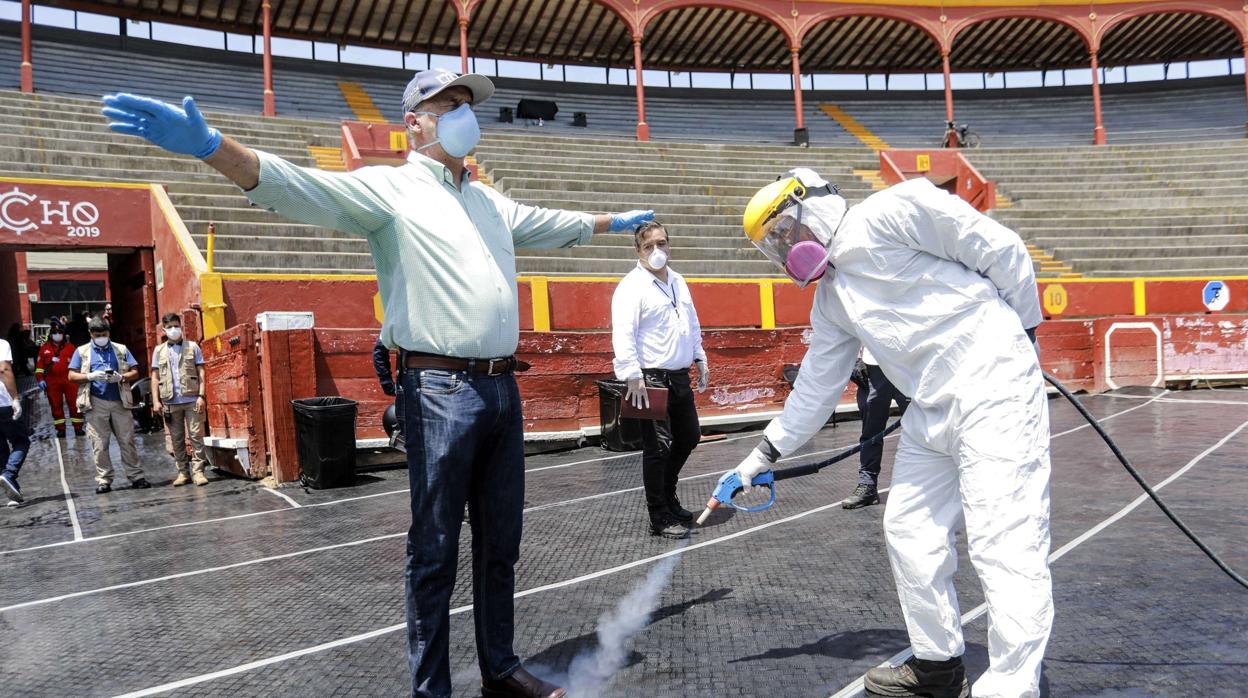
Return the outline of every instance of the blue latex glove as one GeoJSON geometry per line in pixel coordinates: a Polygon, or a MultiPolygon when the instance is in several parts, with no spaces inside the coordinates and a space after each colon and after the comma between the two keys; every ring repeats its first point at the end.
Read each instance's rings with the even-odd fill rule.
{"type": "Polygon", "coordinates": [[[646,222],[654,220],[655,216],[653,210],[634,210],[618,214],[613,214],[609,228],[609,232],[621,232],[626,230],[630,230],[646,222]]]}
{"type": "Polygon", "coordinates": [[[38,386],[42,391],[46,392],[47,388],[47,384],[46,381],[44,381],[40,380],[39,382],[38,380],[38,386]]]}
{"type": "Polygon", "coordinates": [[[221,133],[216,129],[208,126],[198,109],[193,98],[189,96],[184,97],[182,108],[149,98],[125,93],[114,94],[103,97],[105,106],[100,112],[110,120],[109,128],[115,132],[142,137],[154,144],[174,153],[185,154],[204,159],[216,153],[222,141],[221,133]]]}

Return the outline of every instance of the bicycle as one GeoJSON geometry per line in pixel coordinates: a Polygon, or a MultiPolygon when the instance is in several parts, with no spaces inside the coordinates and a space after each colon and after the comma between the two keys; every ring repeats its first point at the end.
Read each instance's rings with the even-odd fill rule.
{"type": "Polygon", "coordinates": [[[978,134],[974,131],[966,124],[957,125],[952,121],[947,121],[945,134],[942,140],[942,147],[947,148],[978,148],[981,144],[981,140],[978,134]]]}

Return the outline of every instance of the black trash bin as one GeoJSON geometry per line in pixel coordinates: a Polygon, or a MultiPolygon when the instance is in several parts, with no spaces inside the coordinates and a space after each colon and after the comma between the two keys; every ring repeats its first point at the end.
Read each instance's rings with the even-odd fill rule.
{"type": "Polygon", "coordinates": [[[627,390],[625,382],[616,380],[601,380],[596,382],[599,389],[600,400],[601,448],[612,451],[636,451],[642,449],[641,420],[621,417],[621,406],[627,390]]]}
{"type": "Polygon", "coordinates": [[[293,400],[298,461],[302,472],[301,481],[305,486],[317,489],[347,486],[355,484],[356,449],[355,438],[356,430],[357,402],[341,397],[317,397],[293,400]]]}

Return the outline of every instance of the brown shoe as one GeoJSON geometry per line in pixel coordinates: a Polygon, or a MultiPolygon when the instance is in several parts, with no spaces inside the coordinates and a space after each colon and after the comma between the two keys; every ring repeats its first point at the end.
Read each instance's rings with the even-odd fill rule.
{"type": "Polygon", "coordinates": [[[182,486],[191,483],[191,478],[189,474],[185,472],[179,472],[172,484],[175,488],[176,487],[182,486]]]}
{"type": "Polygon", "coordinates": [[[501,680],[490,680],[483,677],[482,682],[482,693],[485,698],[563,698],[566,694],[565,689],[544,681],[528,672],[525,668],[519,667],[511,675],[501,680]]]}
{"type": "Polygon", "coordinates": [[[194,485],[201,486],[209,484],[209,479],[201,472],[195,472],[193,478],[194,485]]]}

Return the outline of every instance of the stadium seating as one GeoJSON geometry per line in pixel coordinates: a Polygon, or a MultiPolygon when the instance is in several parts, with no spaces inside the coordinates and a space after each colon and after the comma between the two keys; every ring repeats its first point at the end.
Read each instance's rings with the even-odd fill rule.
{"type": "MultiPolygon", "coordinates": [[[[788,93],[651,89],[646,103],[653,131],[673,139],[644,144],[633,142],[635,111],[631,89],[500,80],[498,96],[480,110],[487,133],[476,155],[496,187],[521,201],[590,211],[653,207],[670,226],[679,266],[689,274],[731,276],[775,273],[739,234],[739,212],[751,192],[789,167],[809,164],[841,184],[851,203],[871,193],[871,185],[853,173],[877,169],[876,155],[823,111],[831,103],[892,146],[929,145],[938,135],[944,111],[937,95],[808,95],[807,118],[816,148],[797,149],[779,144],[791,137],[792,107],[788,93]],[[497,108],[534,94],[559,100],[560,116],[543,127],[497,123],[497,108]],[[573,111],[590,112],[590,128],[574,128],[568,122],[573,111]]],[[[1085,146],[1092,122],[1086,100],[1062,94],[1005,101],[999,92],[959,101],[959,121],[970,121],[990,145],[967,155],[1013,204],[992,214],[1083,275],[1242,273],[1248,266],[1248,215],[1242,83],[1237,79],[1190,81],[1151,94],[1132,84],[1106,93],[1106,120],[1113,142],[1138,141],[1138,145],[1085,146]],[[1167,145],[1177,135],[1191,142],[1167,145]]],[[[260,119],[260,66],[253,56],[198,50],[194,59],[163,45],[131,38],[128,52],[101,45],[117,38],[96,38],[77,47],[45,38],[34,43],[38,96],[0,91],[0,109],[7,126],[0,134],[0,174],[164,182],[201,248],[209,221],[217,222],[216,264],[222,271],[347,273],[372,270],[369,250],[361,239],[291,223],[248,205],[237,189],[201,164],[111,134],[96,116],[100,92],[128,89],[172,100],[193,92],[216,124],[245,142],[310,166],[311,147],[324,157],[341,144],[337,120],[353,115],[338,86],[339,79],[360,83],[384,115],[395,121],[405,72],[343,67],[345,76],[307,70],[309,61],[279,60],[277,94],[280,119],[260,119]]],[[[591,245],[573,250],[518,251],[518,269],[529,274],[618,274],[629,269],[633,255],[627,235],[601,235],[591,245]]],[[[16,88],[18,44],[13,36],[0,36],[0,87],[16,88]]]]}
{"type": "Polygon", "coordinates": [[[993,216],[1015,229],[1030,242],[1050,252],[1085,275],[1106,276],[1242,274],[1248,267],[1248,173],[1243,164],[1248,154],[1248,141],[1240,140],[1169,146],[1141,145],[1132,146],[1017,149],[984,149],[970,153],[970,161],[1015,202],[1013,207],[996,211],[993,216]]]}
{"type": "MultiPolygon", "coordinates": [[[[262,74],[258,56],[198,48],[192,57],[180,46],[130,37],[122,51],[115,37],[37,27],[34,51],[37,90],[83,96],[121,90],[138,91],[174,101],[191,92],[206,108],[259,114],[262,104],[262,74]]],[[[1177,141],[1239,138],[1248,119],[1241,77],[1228,77],[1155,83],[1104,86],[1104,121],[1112,144],[1177,141]]],[[[785,144],[792,140],[794,123],[792,93],[785,90],[694,90],[647,87],[647,121],[656,140],[785,144]]],[[[477,110],[484,129],[631,138],[636,128],[635,91],[630,87],[508,79],[499,79],[497,96],[477,110]],[[552,99],[560,105],[559,116],[540,127],[519,119],[509,125],[498,120],[498,107],[514,106],[521,97],[552,99]],[[571,126],[572,115],[579,110],[588,113],[588,128],[571,126]]],[[[989,148],[1089,143],[1093,124],[1089,87],[955,92],[957,121],[970,124],[989,148]]],[[[820,105],[836,105],[892,147],[937,146],[943,133],[944,105],[941,92],[846,92],[806,91],[804,120],[814,145],[857,147],[861,142],[825,114],[820,105]]],[[[356,118],[338,86],[340,79],[359,84],[386,118],[398,122],[402,90],[412,71],[276,58],[275,95],[279,115],[319,119],[356,118]]],[[[19,46],[14,22],[0,22],[0,88],[18,87],[19,46]]]]}

